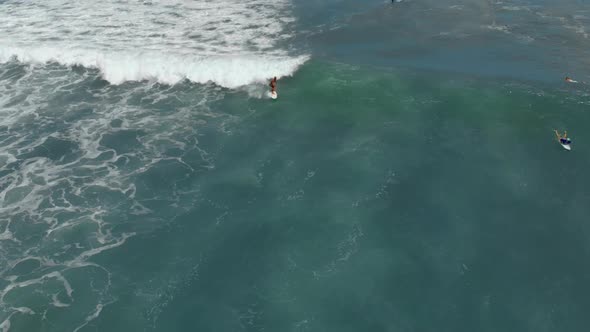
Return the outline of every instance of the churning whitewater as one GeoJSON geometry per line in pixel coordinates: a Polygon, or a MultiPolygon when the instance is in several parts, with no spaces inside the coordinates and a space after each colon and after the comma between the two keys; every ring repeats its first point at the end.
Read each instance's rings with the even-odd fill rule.
{"type": "MultiPolygon", "coordinates": [[[[123,245],[137,234],[134,224],[144,231],[164,226],[169,217],[195,206],[194,190],[179,187],[174,179],[163,185],[153,185],[149,174],[170,166],[179,167],[166,178],[196,174],[215,167],[213,158],[200,141],[205,133],[226,135],[235,116],[212,111],[209,104],[222,99],[225,92],[218,87],[233,88],[265,82],[271,76],[291,76],[309,57],[304,53],[298,53],[288,46],[293,37],[295,20],[288,1],[180,1],[108,2],[51,0],[30,2],[12,1],[0,2],[0,155],[0,327],[2,332],[19,330],[24,322],[41,322],[44,327],[28,325],[30,330],[80,331],[100,316],[101,311],[120,298],[113,289],[112,271],[96,261],[97,255],[123,245]],[[149,202],[168,201],[174,208],[164,213],[149,202]],[[216,85],[181,84],[185,80],[216,85]]],[[[165,284],[136,282],[141,302],[136,308],[141,312],[150,312],[148,320],[157,319],[163,297],[177,277],[170,274],[165,284]]]]}
{"type": "Polygon", "coordinates": [[[106,2],[52,0],[31,2],[24,4],[19,1],[10,1],[3,3],[0,12],[0,63],[14,59],[28,63],[40,63],[55,62],[65,65],[78,65],[99,69],[106,80],[116,85],[127,81],[154,80],[164,83],[173,84],[185,79],[198,83],[212,82],[225,87],[231,88],[263,81],[269,77],[290,75],[309,58],[303,54],[292,55],[284,48],[293,36],[291,28],[295,20],[290,14],[290,3],[285,0],[271,1],[252,0],[237,2],[224,0],[212,2],[160,1],[126,2],[111,0],[106,2]]]}

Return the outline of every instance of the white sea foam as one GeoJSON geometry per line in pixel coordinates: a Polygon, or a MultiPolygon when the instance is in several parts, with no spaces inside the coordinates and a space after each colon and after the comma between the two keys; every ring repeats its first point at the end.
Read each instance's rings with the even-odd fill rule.
{"type": "MultiPolygon", "coordinates": [[[[102,308],[112,302],[109,292],[111,277],[108,269],[94,262],[93,258],[125,245],[127,239],[134,235],[134,225],[125,225],[125,232],[113,225],[113,219],[123,224],[144,214],[139,231],[144,231],[168,221],[166,215],[150,209],[147,202],[164,198],[179,212],[194,207],[197,188],[177,188],[175,183],[161,192],[142,189],[138,178],[165,162],[179,165],[187,174],[214,167],[215,157],[199,145],[197,131],[204,127],[224,133],[231,130],[231,123],[240,119],[232,114],[212,111],[208,106],[228,93],[219,87],[210,85],[166,87],[155,83],[133,84],[125,88],[108,85],[95,89],[96,71],[73,71],[60,65],[27,66],[11,63],[0,66],[0,77],[11,84],[0,84],[0,171],[4,174],[0,180],[0,276],[6,282],[0,289],[0,331],[9,330],[12,316],[22,314],[16,294],[39,292],[47,295],[45,308],[51,306],[69,314],[86,313],[74,319],[76,324],[68,327],[70,331],[99,316],[102,308]],[[105,145],[103,138],[127,131],[140,133],[133,149],[121,150],[105,145]],[[70,278],[73,273],[92,273],[92,277],[84,287],[90,289],[95,298],[88,301],[77,301],[79,283],[70,278]],[[186,161],[183,156],[167,154],[170,149],[183,151],[200,160],[186,161]],[[81,92],[88,97],[61,103],[60,99],[79,96],[81,92]],[[35,259],[39,264],[26,263],[35,259]],[[161,103],[172,106],[160,108],[161,103]]],[[[35,310],[34,319],[40,318],[44,311],[35,310]]]]}
{"type": "Polygon", "coordinates": [[[174,84],[186,79],[198,83],[205,83],[212,82],[228,88],[233,88],[254,83],[264,82],[270,77],[276,76],[281,77],[293,74],[297,68],[308,60],[307,56],[288,57],[280,55],[270,56],[248,54],[244,55],[225,55],[209,56],[187,55],[168,55],[160,52],[122,53],[103,53],[99,51],[75,50],[65,50],[53,47],[4,47],[0,46],[0,62],[6,62],[15,59],[22,62],[35,63],[57,62],[66,65],[81,65],[86,67],[99,69],[105,79],[113,84],[119,84],[128,81],[155,80],[162,83],[174,84]]]}
{"type": "Polygon", "coordinates": [[[23,62],[43,63],[52,61],[67,65],[80,65],[99,69],[106,80],[117,85],[125,81],[152,80],[170,84],[186,79],[200,83],[212,82],[225,87],[231,88],[265,80],[270,77],[291,75],[308,57],[302,54],[292,55],[284,48],[293,35],[290,31],[294,21],[288,0],[278,0],[270,2],[259,0],[248,0],[237,2],[225,0],[189,2],[178,0],[143,2],[125,2],[110,0],[101,2],[60,0],[34,1],[26,4],[9,0],[0,7],[0,62],[6,62],[14,58],[23,62]]]}
{"type": "Polygon", "coordinates": [[[88,323],[97,318],[100,314],[104,306],[100,303],[98,304],[97,304],[93,312],[90,314],[85,318],[85,322],[76,328],[75,328],[73,332],[76,332],[85,327],[88,323]]]}
{"type": "Polygon", "coordinates": [[[486,29],[502,32],[507,34],[511,34],[510,27],[506,25],[502,25],[492,24],[490,25],[486,25],[485,28],[488,28],[486,29]]]}
{"type": "Polygon", "coordinates": [[[15,313],[28,314],[32,315],[36,313],[35,312],[29,308],[25,307],[14,307],[10,308],[13,312],[1,323],[0,324],[0,332],[6,332],[10,331],[11,325],[11,323],[10,319],[15,313]]]}
{"type": "Polygon", "coordinates": [[[528,11],[532,10],[528,7],[524,6],[508,5],[505,5],[500,8],[501,10],[510,11],[528,11]]]}
{"type": "Polygon", "coordinates": [[[52,305],[55,307],[61,308],[70,306],[70,304],[64,303],[60,301],[57,297],[58,294],[53,294],[52,297],[52,305]]]}
{"type": "Polygon", "coordinates": [[[7,332],[9,331],[11,326],[10,319],[12,315],[9,316],[9,317],[5,319],[1,324],[0,322],[0,331],[3,332],[7,332]]]}

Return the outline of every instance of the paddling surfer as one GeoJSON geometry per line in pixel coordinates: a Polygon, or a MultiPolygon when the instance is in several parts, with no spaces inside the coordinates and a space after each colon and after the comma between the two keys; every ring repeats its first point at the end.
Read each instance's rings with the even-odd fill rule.
{"type": "Polygon", "coordinates": [[[556,130],[554,130],[559,142],[563,145],[569,146],[572,142],[568,137],[567,139],[567,131],[565,131],[563,136],[559,134],[560,133],[556,130]]]}

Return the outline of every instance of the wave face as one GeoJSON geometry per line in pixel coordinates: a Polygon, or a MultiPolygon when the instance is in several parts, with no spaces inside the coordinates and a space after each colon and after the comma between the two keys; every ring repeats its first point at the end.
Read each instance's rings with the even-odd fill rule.
{"type": "Polygon", "coordinates": [[[14,59],[28,63],[57,62],[64,65],[79,65],[99,69],[105,79],[114,84],[119,84],[127,81],[150,80],[171,84],[187,79],[200,83],[213,82],[224,87],[233,88],[264,80],[271,76],[290,76],[308,57],[304,55],[292,55],[285,49],[293,35],[288,32],[295,21],[291,14],[290,4],[285,0],[272,1],[252,0],[233,2],[222,0],[213,2],[205,1],[135,1],[127,2],[112,0],[98,2],[88,1],[51,0],[27,2],[11,1],[0,4],[0,62],[4,63],[14,59]]]}

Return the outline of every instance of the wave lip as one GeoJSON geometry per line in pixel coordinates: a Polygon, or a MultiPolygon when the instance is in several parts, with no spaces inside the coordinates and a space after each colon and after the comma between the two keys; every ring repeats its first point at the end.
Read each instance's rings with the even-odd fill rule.
{"type": "Polygon", "coordinates": [[[91,68],[97,68],[105,79],[116,85],[126,81],[151,80],[172,84],[187,79],[200,83],[213,82],[224,87],[233,88],[277,76],[289,76],[309,57],[294,55],[289,45],[296,34],[296,22],[290,0],[245,0],[237,2],[228,0],[197,0],[193,1],[177,0],[132,2],[116,0],[92,1],[84,0],[73,2],[69,0],[32,0],[25,2],[17,0],[5,0],[0,8],[0,63],[15,58],[22,62],[31,63],[56,62],[65,65],[79,65],[91,68]]]}
{"type": "Polygon", "coordinates": [[[55,62],[68,66],[78,65],[99,70],[104,79],[113,84],[119,84],[130,81],[154,80],[167,84],[174,84],[186,79],[196,83],[204,84],[211,82],[227,88],[235,88],[253,83],[262,82],[273,76],[282,77],[291,75],[304,63],[310,58],[306,55],[291,57],[282,55],[258,56],[254,54],[246,55],[224,55],[202,56],[180,55],[167,55],[156,52],[116,52],[110,53],[87,50],[66,50],[49,47],[28,48],[16,47],[0,47],[0,62],[7,62],[14,59],[24,63],[44,63],[55,62]]]}

